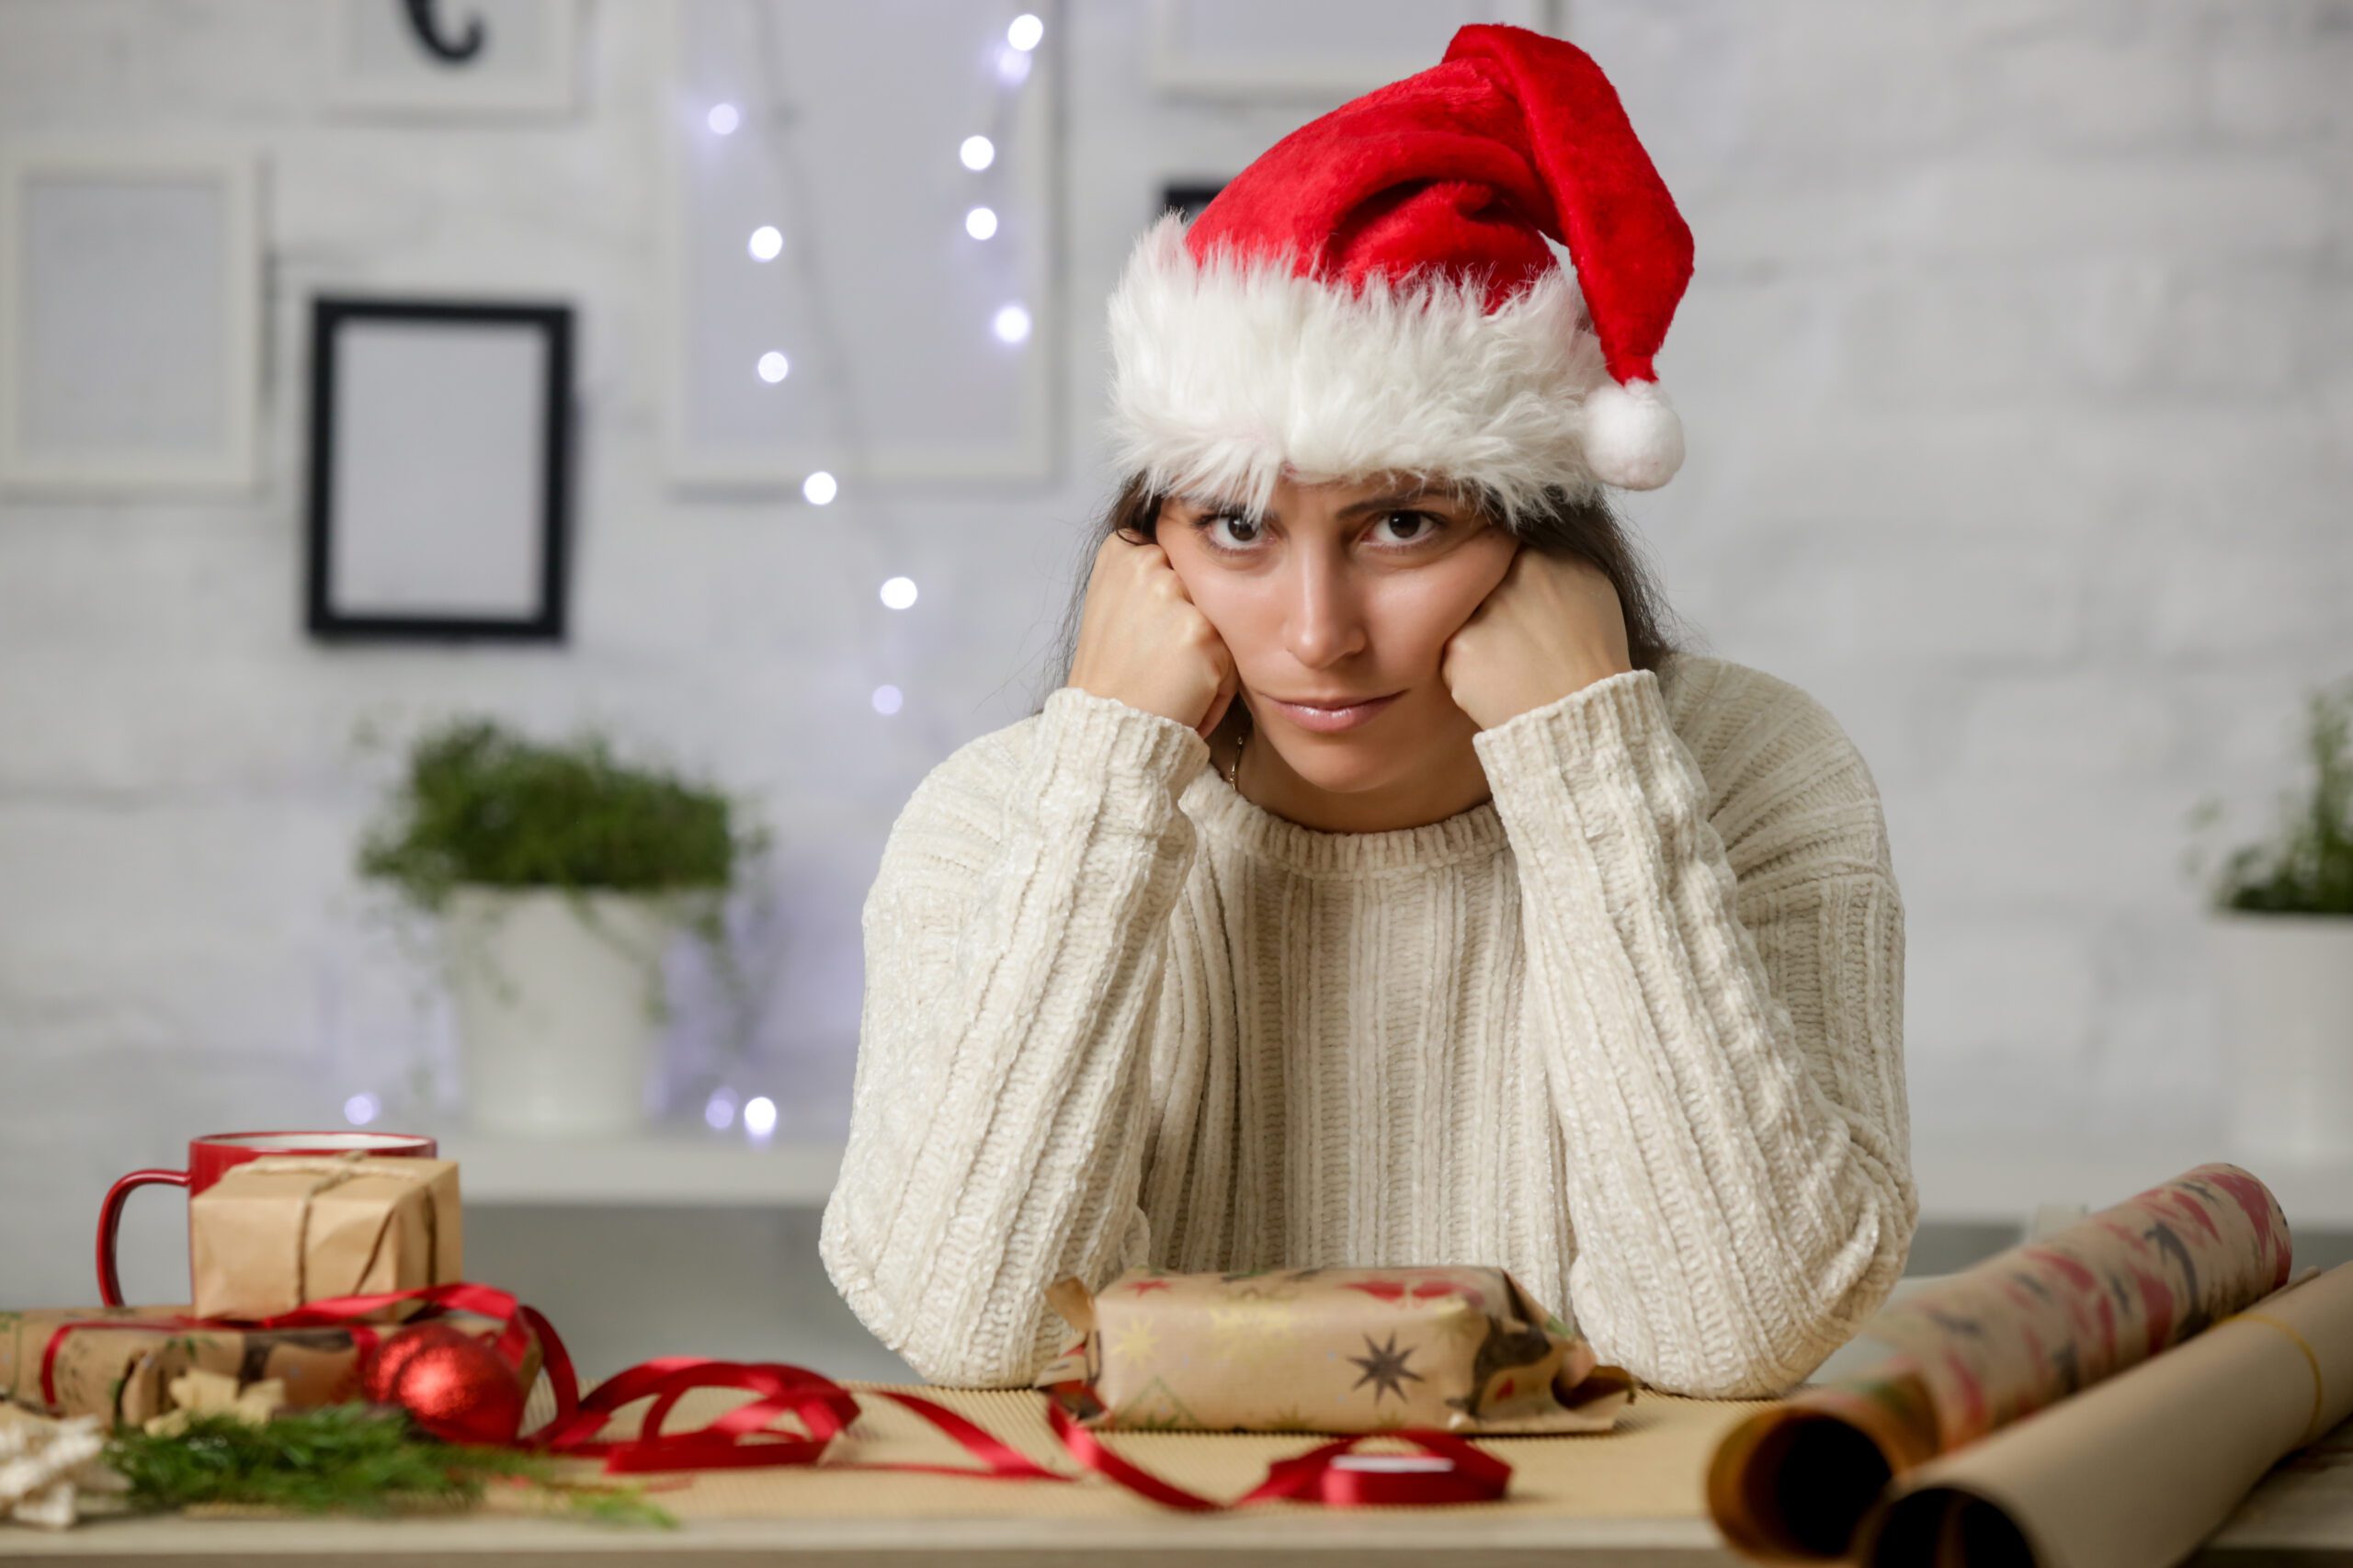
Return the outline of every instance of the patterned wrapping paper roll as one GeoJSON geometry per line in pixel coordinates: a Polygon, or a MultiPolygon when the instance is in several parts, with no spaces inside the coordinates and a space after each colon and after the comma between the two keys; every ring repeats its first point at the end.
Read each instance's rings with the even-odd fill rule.
{"type": "Polygon", "coordinates": [[[2240,1166],[2208,1163],[2041,1240],[2012,1248],[1886,1307],[1855,1336],[1885,1352],[1868,1370],[1830,1384],[1806,1387],[1733,1428],[1712,1456],[1708,1481],[1709,1509],[1730,1543],[1756,1553],[1826,1560],[1844,1554],[1892,1478],[2163,1352],[2282,1286],[2290,1272],[2290,1227],[2269,1188],[2240,1166]]]}
{"type": "MultiPolygon", "coordinates": [[[[1946,1568],[2030,1562],[2040,1568],[2133,1568],[2185,1562],[2211,1540],[2222,1556],[2264,1556],[2263,1534],[2324,1501],[2326,1479],[2353,1461],[2353,1263],[2323,1273],[2316,1269],[2178,1346],[2040,1415],[1904,1473],[1861,1527],[1853,1560],[1880,1568],[1933,1561],[1946,1568]],[[2246,1517],[2256,1541],[2214,1539],[2274,1465],[2289,1460],[2279,1495],[2246,1517]]],[[[2279,1556],[2301,1556],[2283,1542],[2273,1548],[2279,1556]]]]}

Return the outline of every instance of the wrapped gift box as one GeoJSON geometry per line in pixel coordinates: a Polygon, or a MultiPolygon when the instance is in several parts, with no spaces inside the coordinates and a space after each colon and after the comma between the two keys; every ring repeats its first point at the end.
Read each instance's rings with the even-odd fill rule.
{"type": "Polygon", "coordinates": [[[264,1156],[237,1166],[189,1202],[189,1227],[195,1312],[205,1319],[258,1320],[292,1311],[311,1301],[435,1285],[464,1278],[458,1165],[452,1161],[405,1157],[264,1156]]]}
{"type": "MultiPolygon", "coordinates": [[[[359,1363],[369,1343],[398,1331],[395,1325],[370,1324],[313,1328],[267,1329],[199,1320],[185,1305],[0,1312],[0,1399],[53,1416],[96,1415],[103,1421],[139,1425],[171,1409],[170,1381],[193,1368],[233,1377],[241,1388],[275,1378],[284,1382],[287,1409],[304,1409],[360,1399],[359,1363]],[[52,1395],[44,1392],[44,1361],[52,1395]]],[[[489,1339],[498,1329],[490,1319],[452,1312],[445,1320],[489,1339]]],[[[526,1346],[521,1374],[526,1389],[537,1378],[542,1358],[535,1338],[526,1346]]]]}
{"type": "Polygon", "coordinates": [[[1131,1269],[1092,1295],[1074,1278],[1049,1288],[1049,1303],[1083,1336],[1034,1380],[1086,1426],[1130,1428],[1367,1433],[1415,1426],[1473,1435],[1607,1430],[1634,1395],[1634,1379],[1621,1369],[1599,1365],[1589,1345],[1500,1268],[1477,1267],[1275,1269],[1222,1276],[1131,1269]]]}

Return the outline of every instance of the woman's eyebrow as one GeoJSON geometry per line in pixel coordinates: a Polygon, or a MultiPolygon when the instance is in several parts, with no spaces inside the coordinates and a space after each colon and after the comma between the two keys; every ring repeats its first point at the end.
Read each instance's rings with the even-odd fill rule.
{"type": "Polygon", "coordinates": [[[1363,500],[1340,508],[1338,515],[1344,517],[1355,516],[1372,511],[1406,505],[1433,498],[1448,498],[1446,493],[1437,486],[1425,486],[1415,489],[1363,500]]]}
{"type": "MultiPolygon", "coordinates": [[[[1440,487],[1432,485],[1361,500],[1341,507],[1336,515],[1347,517],[1435,498],[1451,500],[1450,494],[1440,487]]],[[[1219,498],[1180,494],[1176,499],[1184,506],[1201,512],[1242,512],[1245,508],[1219,498]]],[[[1279,513],[1270,510],[1252,515],[1266,521],[1280,521],[1279,513]]]]}

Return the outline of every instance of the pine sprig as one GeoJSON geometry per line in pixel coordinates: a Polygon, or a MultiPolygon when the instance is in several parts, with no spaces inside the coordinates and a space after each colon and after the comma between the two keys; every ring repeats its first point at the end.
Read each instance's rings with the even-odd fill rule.
{"type": "Polygon", "coordinates": [[[179,1435],[164,1437],[124,1427],[109,1443],[105,1461],[128,1480],[133,1507],[175,1510],[206,1503],[258,1506],[308,1513],[346,1512],[381,1516],[415,1510],[461,1509],[479,1504],[490,1481],[517,1481],[563,1500],[573,1513],[610,1521],[675,1527],[676,1518],[644,1497],[641,1488],[566,1482],[546,1456],[445,1443],[415,1430],[404,1413],[390,1407],[351,1403],[283,1414],[256,1426],[227,1415],[196,1416],[179,1435]]]}

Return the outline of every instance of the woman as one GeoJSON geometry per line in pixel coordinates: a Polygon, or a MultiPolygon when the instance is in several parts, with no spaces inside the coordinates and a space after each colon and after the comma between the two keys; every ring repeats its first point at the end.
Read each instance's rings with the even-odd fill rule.
{"type": "Polygon", "coordinates": [[[1098,1287],[1130,1266],[1224,1271],[1315,1265],[1500,1264],[1578,1325],[1603,1358],[1668,1391],[1721,1397],[1777,1392],[1803,1379],[1888,1296],[1917,1223],[1901,1054],[1903,914],[1872,777],[1828,712],[1784,680],[1669,645],[1652,594],[1600,492],[1663,483],[1680,460],[1680,431],[1649,369],[1689,269],[1689,237],[1596,66],[1573,46],[1510,27],[1460,31],[1441,64],[1303,126],[1251,165],[1188,228],[1172,213],[1142,239],[1111,301],[1114,446],[1130,474],[1092,560],[1067,679],[1030,718],[963,746],[924,780],[892,831],[865,915],[867,988],[849,1146],[822,1234],[827,1270],[861,1320],[926,1378],[966,1384],[1026,1382],[1064,1333],[1040,1292],[1066,1274],[1098,1287]],[[1566,235],[1574,283],[1544,243],[1566,235]]]}

